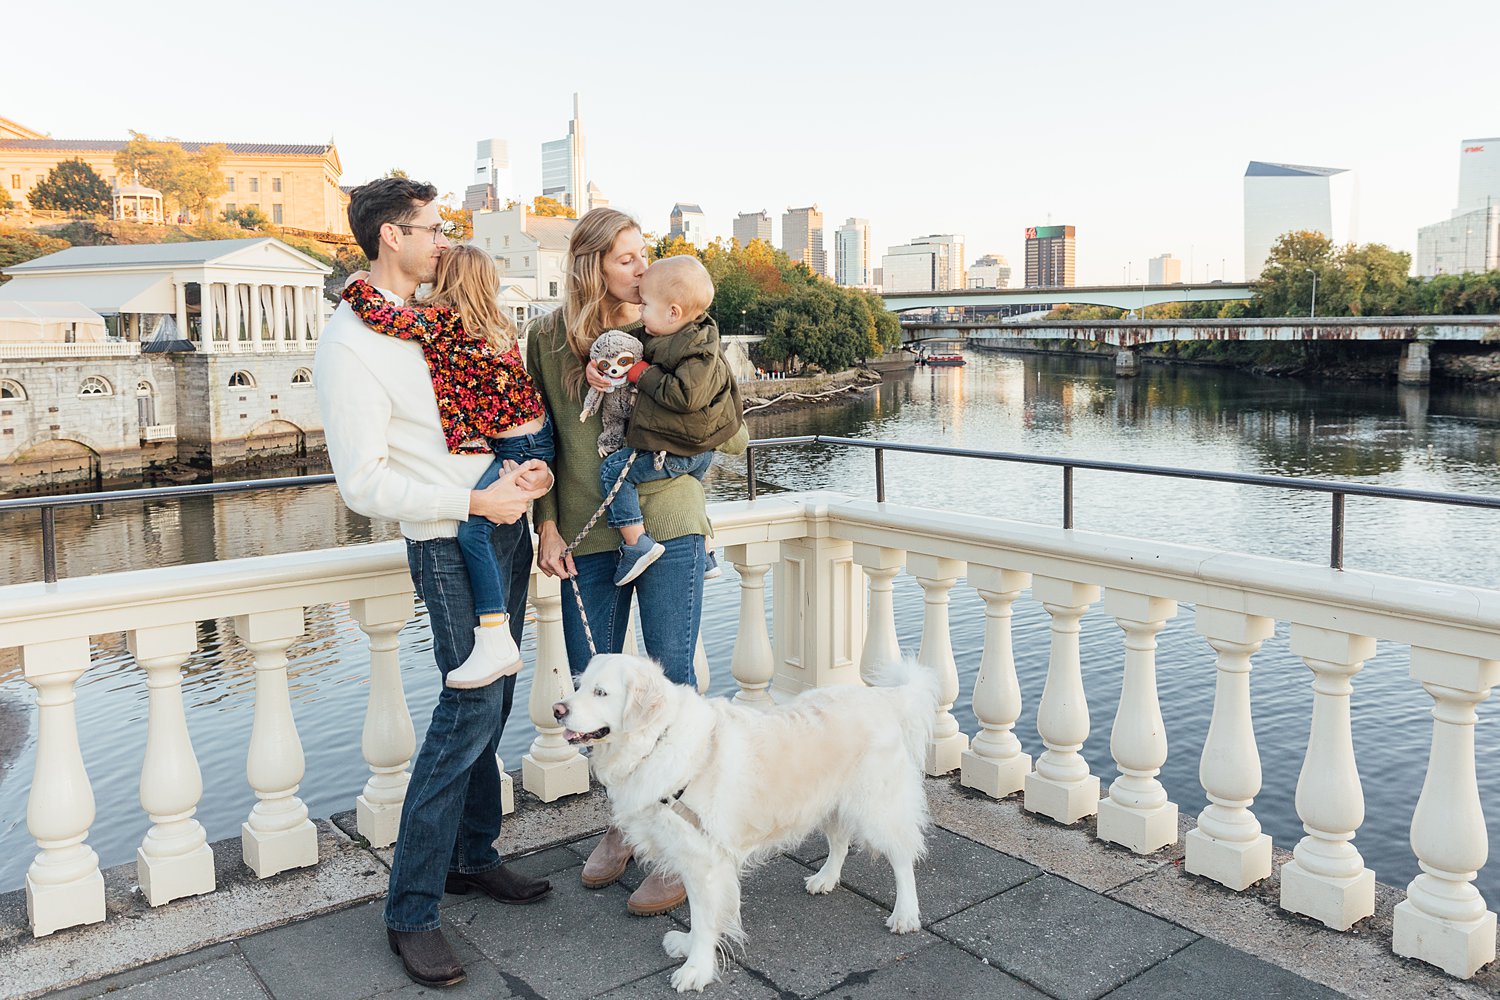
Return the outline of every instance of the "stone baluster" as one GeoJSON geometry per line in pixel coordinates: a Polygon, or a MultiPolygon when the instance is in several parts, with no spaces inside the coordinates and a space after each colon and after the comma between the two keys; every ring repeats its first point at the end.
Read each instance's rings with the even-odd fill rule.
{"type": "Polygon", "coordinates": [[[941,679],[940,697],[933,734],[926,753],[925,767],[929,776],[945,774],[961,767],[963,752],[968,749],[968,738],[960,730],[951,710],[959,694],[957,670],[952,651],[948,609],[951,589],[965,570],[965,562],[913,552],[907,556],[907,567],[924,591],[924,614],[922,638],[917,658],[919,663],[938,672],[941,679]]]}
{"type": "Polygon", "coordinates": [[[1350,709],[1353,677],[1375,650],[1375,639],[1294,623],[1291,628],[1291,651],[1302,657],[1313,674],[1314,701],[1309,740],[1296,791],[1296,807],[1307,835],[1294,848],[1294,860],[1281,867],[1280,905],[1285,909],[1312,917],[1337,930],[1345,930],[1374,912],[1374,872],[1364,866],[1362,857],[1351,841],[1364,818],[1364,801],[1353,748],[1350,709]]]}
{"type": "Polygon", "coordinates": [[[567,658],[561,620],[561,580],[538,573],[531,580],[531,599],[536,615],[537,649],[528,711],[538,733],[522,762],[522,786],[546,803],[567,795],[587,793],[589,786],[588,761],[564,738],[564,727],[558,725],[551,706],[573,693],[574,689],[567,658]]]}
{"type": "Polygon", "coordinates": [[[158,906],[179,898],[211,892],[217,887],[213,859],[203,827],[194,817],[202,792],[202,779],[186,723],[181,686],[181,666],[197,647],[195,623],[188,623],[131,631],[127,636],[128,648],[147,674],[149,709],[147,743],[140,781],[140,801],[153,823],[137,851],[137,880],[150,905],[158,906]]]}
{"type": "Polygon", "coordinates": [[[75,683],[89,665],[90,651],[86,636],[25,645],[21,653],[24,679],[36,690],[38,713],[34,773],[27,800],[27,825],[40,850],[28,869],[25,882],[28,922],[35,937],[45,936],[64,928],[105,920],[104,886],[96,852],[85,842],[95,816],[94,798],[79,744],[74,707],[75,683]]]}
{"type": "Polygon", "coordinates": [[[510,774],[506,769],[504,761],[497,753],[496,764],[500,779],[500,787],[501,809],[503,816],[512,814],[515,810],[514,782],[510,774]]]}
{"type": "Polygon", "coordinates": [[[1023,752],[1013,728],[1023,706],[1013,658],[1011,628],[1014,600],[1030,584],[1031,574],[992,567],[969,565],[968,582],[977,589],[985,604],[985,632],[983,653],[973,692],[973,710],[982,728],[962,756],[960,783],[998,798],[1020,791],[1031,768],[1031,756],[1023,752]]]}
{"type": "Polygon", "coordinates": [[[371,773],[356,804],[357,831],[375,848],[386,847],[396,842],[405,795],[410,777],[407,766],[415,750],[414,729],[402,686],[399,658],[399,633],[412,615],[412,594],[406,593],[350,601],[350,613],[368,639],[370,666],[370,688],[360,747],[371,773]]]}
{"type": "Polygon", "coordinates": [[[233,620],[237,636],[252,653],[256,675],[254,718],[247,762],[247,778],[258,799],[241,831],[244,863],[262,879],[289,869],[310,866],[318,862],[317,834],[303,802],[296,794],[304,773],[304,758],[292,711],[288,682],[286,649],[305,632],[304,608],[298,607],[238,616],[233,620]]]}
{"type": "Polygon", "coordinates": [[[1156,776],[1167,759],[1168,744],[1158,698],[1155,657],[1156,635],[1177,612],[1176,601],[1110,589],[1104,596],[1104,607],[1125,633],[1123,686],[1111,734],[1111,751],[1120,773],[1098,808],[1097,837],[1124,846],[1137,853],[1146,854],[1178,842],[1178,810],[1156,776]]]}
{"type": "Polygon", "coordinates": [[[1036,761],[1035,770],[1025,776],[1023,807],[1067,825],[1097,812],[1099,796],[1099,778],[1090,774],[1087,763],[1080,752],[1090,732],[1090,721],[1082,678],[1079,645],[1080,619],[1090,605],[1099,598],[1098,586],[1045,577],[1035,577],[1031,591],[1052,618],[1048,673],[1038,711],[1037,729],[1046,748],[1036,761]]]}
{"type": "Polygon", "coordinates": [[[1217,674],[1214,705],[1200,763],[1200,781],[1210,802],[1198,816],[1197,827],[1186,835],[1185,869],[1240,891],[1272,874],[1272,845],[1250,808],[1261,787],[1261,769],[1252,721],[1250,690],[1251,657],[1274,632],[1273,619],[1199,605],[1196,610],[1196,627],[1217,654],[1217,674]]]}
{"type": "Polygon", "coordinates": [[[868,681],[871,669],[899,661],[902,655],[895,626],[893,596],[893,581],[906,563],[905,551],[856,542],[853,546],[853,559],[863,570],[868,582],[868,614],[860,664],[861,677],[868,681]]]}
{"type": "Polygon", "coordinates": [[[725,547],[725,559],[735,567],[740,579],[739,622],[731,660],[731,670],[739,689],[733,700],[738,703],[766,707],[772,704],[769,688],[775,671],[775,659],[765,614],[765,577],[779,556],[780,543],[761,541],[725,547]]]}
{"type": "Polygon", "coordinates": [[[1477,718],[1475,708],[1500,680],[1500,662],[1413,646],[1410,672],[1433,699],[1433,733],[1427,771],[1411,825],[1410,840],[1422,871],[1407,887],[1407,898],[1394,908],[1393,950],[1400,955],[1419,959],[1465,979],[1496,957],[1496,916],[1472,883],[1487,860],[1488,838],[1476,777],[1474,728],[1477,718]]]}

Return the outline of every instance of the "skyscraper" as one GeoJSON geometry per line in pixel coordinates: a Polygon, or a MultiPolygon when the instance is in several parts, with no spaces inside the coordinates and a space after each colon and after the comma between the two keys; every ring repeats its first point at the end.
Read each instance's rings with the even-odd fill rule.
{"type": "Polygon", "coordinates": [[[815,275],[827,275],[827,262],[824,244],[823,215],[816,204],[805,208],[790,208],[783,214],[782,225],[783,234],[782,245],[783,251],[794,261],[806,263],[815,275]]]}
{"type": "Polygon", "coordinates": [[[1246,280],[1258,280],[1277,240],[1287,232],[1308,231],[1321,233],[1337,244],[1352,242],[1356,239],[1357,194],[1354,173],[1346,169],[1251,161],[1244,175],[1244,273],[1246,280]]]}
{"type": "Polygon", "coordinates": [[[1153,285],[1177,284],[1182,282],[1182,269],[1180,260],[1173,257],[1169,252],[1149,259],[1148,264],[1149,283],[1153,285]]]}
{"type": "Polygon", "coordinates": [[[671,211],[669,237],[674,238],[680,237],[693,246],[703,248],[708,242],[704,225],[704,216],[701,208],[698,204],[676,203],[671,211]]]}
{"type": "Polygon", "coordinates": [[[573,117],[569,123],[568,135],[561,139],[542,144],[542,194],[572,208],[580,215],[588,210],[587,197],[588,186],[585,170],[584,143],[579,108],[579,96],[576,92],[573,96],[573,117]]]}
{"type": "Polygon", "coordinates": [[[1025,287],[1073,287],[1075,283],[1075,226],[1042,226],[1026,228],[1026,270],[1025,287]]]}
{"type": "Polygon", "coordinates": [[[463,207],[471,211],[492,211],[504,208],[507,201],[513,197],[513,192],[507,145],[505,140],[497,138],[481,139],[477,144],[474,173],[470,184],[466,189],[463,207]]]}
{"type": "Polygon", "coordinates": [[[893,293],[952,290],[965,288],[964,249],[962,236],[951,234],[941,234],[916,238],[908,244],[890,247],[882,260],[882,286],[885,291],[893,293]]]}
{"type": "Polygon", "coordinates": [[[987,254],[975,260],[967,271],[967,288],[1010,288],[1011,268],[1005,256],[997,254],[987,254]]]}
{"type": "Polygon", "coordinates": [[[850,218],[835,233],[835,257],[834,280],[840,285],[865,286],[870,284],[869,221],[864,219],[850,218]]]}
{"type": "Polygon", "coordinates": [[[758,239],[771,246],[773,242],[772,233],[772,221],[765,210],[755,213],[739,213],[733,225],[733,237],[743,247],[758,239]]]}
{"type": "Polygon", "coordinates": [[[1461,140],[1458,203],[1449,219],[1418,229],[1417,271],[1421,275],[1476,273],[1500,268],[1500,138],[1461,140]]]}

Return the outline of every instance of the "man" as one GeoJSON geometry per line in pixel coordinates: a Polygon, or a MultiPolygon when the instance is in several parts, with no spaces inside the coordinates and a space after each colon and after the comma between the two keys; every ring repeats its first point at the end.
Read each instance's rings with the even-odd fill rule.
{"type": "MultiPolygon", "coordinates": [[[[390,945],[413,980],[426,986],[451,986],[466,976],[441,930],[438,907],[444,892],[480,891],[504,903],[534,903],[550,890],[550,883],[507,871],[494,847],[501,825],[500,782],[494,751],[514,696],[514,675],[474,690],[447,688],[442,679],[470,655],[477,622],[468,578],[456,537],[457,523],[473,514],[507,525],[525,517],[528,502],[548,492],[553,479],[545,464],[534,460],[512,469],[485,490],[472,490],[492,459],[486,454],[451,454],[446,445],[428,371],[418,344],[380,335],[364,326],[346,303],[339,305],[317,347],[314,378],[331,462],[344,503],[359,514],[400,521],[415,589],[426,605],[433,635],[440,693],[424,741],[413,763],[392,866],[385,917],[390,945]]],[[[398,304],[434,278],[439,255],[448,247],[431,185],[387,177],[354,190],[348,214],[353,234],[370,261],[369,282],[398,304]]],[[[520,642],[532,551],[528,532],[509,564],[510,623],[515,641],[520,642]]]]}

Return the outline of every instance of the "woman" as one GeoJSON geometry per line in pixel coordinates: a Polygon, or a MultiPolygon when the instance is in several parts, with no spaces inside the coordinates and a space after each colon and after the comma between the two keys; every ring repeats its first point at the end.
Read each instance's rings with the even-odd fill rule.
{"type": "MultiPolygon", "coordinates": [[[[602,427],[598,413],[581,422],[582,400],[589,384],[607,390],[609,382],[585,363],[594,340],[607,329],[619,329],[641,336],[639,283],[648,265],[646,244],[637,222],[618,210],[603,208],[588,212],[575,228],[569,243],[564,307],[537,321],[528,332],[527,367],[540,388],[556,434],[555,487],[534,505],[538,534],[538,567],[548,575],[562,577],[562,619],[570,669],[576,678],[591,657],[573,590],[581,596],[597,652],[621,652],[633,595],[639,600],[642,636],[647,653],[661,664],[668,678],[679,684],[694,684],[693,659],[698,637],[705,564],[704,536],[711,531],[701,482],[689,475],[643,484],[638,492],[648,533],[664,545],[666,552],[632,583],[617,587],[613,582],[620,536],[601,519],[570,555],[567,546],[601,505],[597,440],[602,427]]],[[[591,854],[582,875],[585,886],[598,889],[619,879],[631,857],[631,848],[612,827],[591,854]]],[[[675,908],[687,898],[679,882],[654,872],[629,898],[630,913],[651,916],[675,908]]]]}

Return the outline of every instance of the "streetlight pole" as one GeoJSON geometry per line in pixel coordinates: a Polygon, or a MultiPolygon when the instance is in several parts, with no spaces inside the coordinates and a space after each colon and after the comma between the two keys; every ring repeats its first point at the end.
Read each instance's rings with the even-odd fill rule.
{"type": "Polygon", "coordinates": [[[1312,268],[1305,268],[1305,270],[1313,276],[1310,314],[1310,318],[1316,318],[1316,301],[1317,279],[1317,271],[1312,268]]]}

